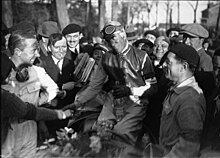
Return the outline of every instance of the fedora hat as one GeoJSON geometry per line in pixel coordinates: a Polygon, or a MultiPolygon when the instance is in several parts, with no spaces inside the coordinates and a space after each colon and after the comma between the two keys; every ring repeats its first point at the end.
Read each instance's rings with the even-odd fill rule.
{"type": "Polygon", "coordinates": [[[133,25],[128,25],[130,26],[126,26],[125,29],[128,41],[129,40],[136,40],[138,38],[137,33],[137,32],[134,27],[133,25]]]}
{"type": "Polygon", "coordinates": [[[51,34],[56,33],[60,33],[60,29],[58,27],[57,22],[51,21],[46,21],[42,23],[43,24],[38,27],[38,32],[37,30],[38,35],[40,35],[44,37],[47,37],[48,38],[51,34]]]}

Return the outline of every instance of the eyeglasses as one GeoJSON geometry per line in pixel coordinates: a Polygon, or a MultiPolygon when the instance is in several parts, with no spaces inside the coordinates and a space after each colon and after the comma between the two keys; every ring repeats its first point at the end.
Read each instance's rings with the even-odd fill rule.
{"type": "Polygon", "coordinates": [[[184,34],[183,37],[183,41],[185,41],[188,37],[190,39],[197,38],[199,37],[196,37],[184,34]]]}
{"type": "Polygon", "coordinates": [[[103,38],[109,40],[113,38],[115,36],[113,35],[118,29],[119,28],[122,26],[107,25],[107,26],[103,28],[102,32],[103,36],[103,38]]]}

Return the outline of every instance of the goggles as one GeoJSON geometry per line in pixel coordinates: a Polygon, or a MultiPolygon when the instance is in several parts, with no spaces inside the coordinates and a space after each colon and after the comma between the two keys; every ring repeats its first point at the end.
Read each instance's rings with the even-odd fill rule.
{"type": "Polygon", "coordinates": [[[104,27],[102,31],[101,30],[102,36],[103,38],[107,40],[109,40],[113,38],[114,37],[114,33],[119,30],[119,29],[121,26],[107,25],[108,26],[104,27]]]}

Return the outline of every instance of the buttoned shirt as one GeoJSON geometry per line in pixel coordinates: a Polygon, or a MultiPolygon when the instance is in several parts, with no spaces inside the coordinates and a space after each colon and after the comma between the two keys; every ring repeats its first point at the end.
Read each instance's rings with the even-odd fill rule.
{"type": "Polygon", "coordinates": [[[204,96],[202,91],[199,87],[194,77],[190,77],[178,85],[170,89],[163,103],[163,108],[161,120],[160,133],[160,145],[165,149],[165,153],[167,157],[198,157],[200,148],[200,139],[204,121],[205,117],[206,108],[206,104],[204,96]]]}
{"type": "Polygon", "coordinates": [[[54,62],[58,67],[60,71],[61,74],[62,72],[63,59],[59,60],[52,55],[52,58],[54,62]]]}

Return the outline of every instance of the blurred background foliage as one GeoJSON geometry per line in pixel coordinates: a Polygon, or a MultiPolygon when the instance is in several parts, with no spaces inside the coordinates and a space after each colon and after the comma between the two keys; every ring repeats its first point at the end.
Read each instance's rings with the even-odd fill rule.
{"type": "MultiPolygon", "coordinates": [[[[128,25],[133,24],[137,30],[139,36],[143,35],[144,31],[147,29],[156,29],[163,34],[166,30],[172,27],[179,27],[184,24],[180,23],[180,19],[179,14],[173,15],[174,3],[177,7],[178,12],[180,12],[179,5],[180,0],[174,1],[169,0],[163,1],[157,0],[151,1],[153,0],[2,0],[2,22],[5,23],[8,28],[22,21],[27,21],[32,22],[37,29],[40,24],[44,21],[50,20],[58,22],[61,29],[70,23],[76,23],[82,26],[84,35],[88,40],[92,40],[92,37],[99,36],[99,33],[105,22],[109,20],[116,20],[120,22],[124,25],[128,25]],[[158,10],[158,3],[163,3],[165,12],[164,16],[166,19],[166,23],[159,23],[158,20],[160,9],[158,10]],[[155,14],[155,18],[153,23],[150,15],[153,13],[155,14]],[[177,16],[177,22],[174,22],[172,18],[173,16],[177,16]],[[156,10],[152,11],[152,8],[156,8],[156,10]]],[[[212,26],[204,26],[208,29],[212,28],[215,32],[219,33],[220,2],[216,1],[212,8],[216,8],[213,14],[209,14],[213,18],[206,17],[205,18],[206,14],[204,10],[204,18],[207,24],[207,20],[213,19],[212,26]],[[216,14],[216,17],[212,16],[216,14]],[[217,6],[218,8],[214,7],[217,6]]],[[[195,0],[196,5],[192,5],[192,1],[187,0],[188,4],[192,7],[194,15],[194,19],[192,22],[200,22],[196,20],[196,16],[197,8],[199,1],[195,0]]],[[[209,9],[209,6],[206,7],[209,9]]],[[[213,12],[213,9],[210,11],[213,12]]],[[[184,13],[183,11],[180,13],[184,13]]]]}

